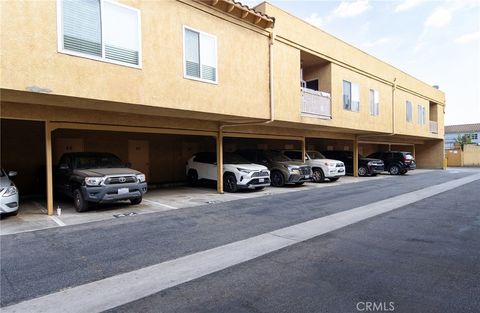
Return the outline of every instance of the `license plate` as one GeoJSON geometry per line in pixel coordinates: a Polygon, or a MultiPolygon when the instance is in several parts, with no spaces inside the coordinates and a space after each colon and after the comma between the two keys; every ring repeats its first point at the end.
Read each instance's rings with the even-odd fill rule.
{"type": "Polygon", "coordinates": [[[124,194],[129,193],[129,188],[122,188],[118,189],[118,194],[124,194]]]}
{"type": "Polygon", "coordinates": [[[262,183],[266,180],[262,178],[260,180],[259,178],[259,183],[262,183]]]}
{"type": "Polygon", "coordinates": [[[310,177],[310,175],[305,175],[305,179],[309,179],[310,177]]]}

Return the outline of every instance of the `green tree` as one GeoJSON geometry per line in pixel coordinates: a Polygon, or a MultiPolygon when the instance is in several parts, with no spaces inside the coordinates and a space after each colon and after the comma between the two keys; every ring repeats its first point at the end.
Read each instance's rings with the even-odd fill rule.
{"type": "Polygon", "coordinates": [[[463,152],[464,146],[466,144],[470,144],[472,143],[471,134],[465,134],[463,135],[458,135],[458,137],[456,139],[456,145],[460,145],[460,146],[463,152]]]}

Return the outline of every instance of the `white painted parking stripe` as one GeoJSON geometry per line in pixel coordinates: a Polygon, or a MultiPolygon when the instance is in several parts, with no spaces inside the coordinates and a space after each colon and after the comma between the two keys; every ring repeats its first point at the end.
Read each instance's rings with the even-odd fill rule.
{"type": "Polygon", "coordinates": [[[60,226],[62,227],[67,225],[66,224],[56,216],[49,216],[52,220],[60,226]]]}
{"type": "Polygon", "coordinates": [[[158,205],[174,210],[179,209],[179,208],[169,205],[161,203],[156,201],[145,199],[141,200],[143,201],[154,205],[158,205]]]}
{"type": "Polygon", "coordinates": [[[476,174],[394,197],[349,210],[341,212],[242,240],[147,267],[68,289],[6,307],[2,308],[2,313],[19,312],[98,312],[113,308],[139,299],[172,287],[256,258],[289,246],[344,227],[380,214],[388,212],[480,179],[480,174],[476,174]]]}

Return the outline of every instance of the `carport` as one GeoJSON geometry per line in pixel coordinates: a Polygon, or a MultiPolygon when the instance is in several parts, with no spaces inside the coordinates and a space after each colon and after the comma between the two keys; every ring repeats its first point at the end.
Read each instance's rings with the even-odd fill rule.
{"type": "Polygon", "coordinates": [[[185,162],[194,153],[206,150],[214,150],[217,133],[209,131],[173,129],[149,127],[139,127],[60,122],[47,122],[45,124],[46,177],[47,193],[47,210],[49,215],[53,214],[54,201],[53,190],[53,166],[58,160],[62,153],[67,152],[91,151],[100,152],[111,152],[132,164],[133,168],[145,172],[148,181],[154,184],[175,183],[185,180],[185,162]]]}
{"type": "Polygon", "coordinates": [[[306,150],[305,137],[297,136],[276,135],[268,134],[238,133],[240,132],[224,132],[220,129],[218,133],[217,146],[217,190],[219,193],[223,193],[223,152],[235,152],[236,150],[245,149],[276,150],[287,150],[292,149],[301,150],[305,153],[306,150]]]}

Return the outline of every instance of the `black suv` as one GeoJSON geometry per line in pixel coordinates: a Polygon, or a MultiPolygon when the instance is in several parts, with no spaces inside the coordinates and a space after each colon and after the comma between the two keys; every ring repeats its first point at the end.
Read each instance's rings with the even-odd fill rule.
{"type": "Polygon", "coordinates": [[[385,165],[385,170],[389,172],[392,175],[396,175],[400,174],[402,175],[406,174],[409,170],[413,170],[416,168],[416,164],[415,160],[413,156],[410,152],[396,151],[383,151],[375,152],[367,157],[382,159],[385,165]]]}
{"type": "Polygon", "coordinates": [[[87,211],[90,203],[102,203],[113,202],[121,200],[129,200],[133,204],[140,204],[143,196],[147,191],[147,185],[144,174],[138,171],[131,169],[116,156],[110,153],[78,152],[80,153],[67,153],[62,156],[58,165],[54,171],[54,181],[55,191],[70,197],[73,197],[75,209],[79,212],[87,211]]]}
{"type": "MultiPolygon", "coordinates": [[[[359,154],[358,167],[358,176],[375,176],[380,173],[384,171],[384,163],[381,159],[375,158],[366,158],[360,155],[359,154]]],[[[348,174],[353,174],[353,151],[334,150],[329,151],[320,152],[328,158],[342,161],[345,165],[347,175],[348,174]]]]}

